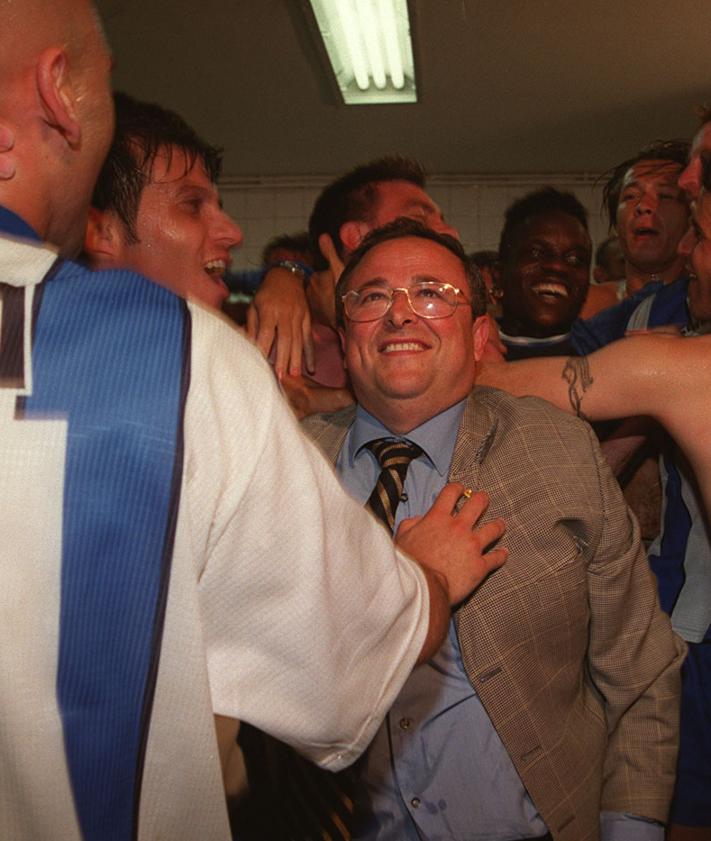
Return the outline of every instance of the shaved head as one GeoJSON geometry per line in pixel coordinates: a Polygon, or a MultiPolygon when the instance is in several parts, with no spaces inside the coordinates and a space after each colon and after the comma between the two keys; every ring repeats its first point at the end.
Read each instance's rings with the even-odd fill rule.
{"type": "Polygon", "coordinates": [[[0,73],[3,80],[0,92],[0,122],[14,129],[16,139],[14,153],[17,164],[15,177],[0,185],[0,201],[21,216],[46,240],[58,246],[63,255],[74,257],[81,245],[92,188],[108,148],[113,131],[113,110],[109,83],[111,59],[95,7],[89,0],[0,0],[0,73]]]}

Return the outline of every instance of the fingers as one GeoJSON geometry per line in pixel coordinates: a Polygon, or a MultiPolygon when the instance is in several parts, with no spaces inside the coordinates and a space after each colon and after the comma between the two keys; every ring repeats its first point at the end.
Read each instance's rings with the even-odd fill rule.
{"type": "Polygon", "coordinates": [[[252,341],[256,341],[256,337],[258,329],[259,319],[257,310],[253,303],[250,303],[247,310],[246,319],[246,325],[245,325],[247,334],[252,341]]]}
{"type": "Polygon", "coordinates": [[[303,360],[307,373],[314,375],[315,371],[315,357],[314,348],[311,330],[311,320],[309,315],[302,320],[303,360]]]}

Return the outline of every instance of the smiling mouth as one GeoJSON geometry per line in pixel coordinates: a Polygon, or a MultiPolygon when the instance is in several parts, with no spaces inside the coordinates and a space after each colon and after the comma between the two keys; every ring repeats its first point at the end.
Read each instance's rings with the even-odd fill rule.
{"type": "Polygon", "coordinates": [[[569,298],[569,293],[568,289],[564,284],[553,282],[546,282],[537,284],[531,287],[533,293],[545,301],[553,301],[569,298]]]}
{"type": "Polygon", "coordinates": [[[423,343],[414,341],[391,341],[380,347],[380,352],[385,354],[401,352],[418,352],[426,350],[427,348],[423,343]]]}
{"type": "Polygon", "coordinates": [[[214,280],[223,282],[224,275],[227,270],[227,264],[226,260],[217,259],[211,260],[204,264],[204,271],[214,280]]]}

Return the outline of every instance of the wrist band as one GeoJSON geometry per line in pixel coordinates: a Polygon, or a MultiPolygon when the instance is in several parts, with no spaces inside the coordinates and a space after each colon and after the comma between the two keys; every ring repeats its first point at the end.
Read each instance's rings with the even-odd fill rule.
{"type": "Polygon", "coordinates": [[[266,268],[265,272],[273,268],[278,267],[286,269],[301,278],[305,286],[307,285],[313,273],[313,269],[301,262],[293,260],[288,260],[279,260],[269,264],[266,268]]]}

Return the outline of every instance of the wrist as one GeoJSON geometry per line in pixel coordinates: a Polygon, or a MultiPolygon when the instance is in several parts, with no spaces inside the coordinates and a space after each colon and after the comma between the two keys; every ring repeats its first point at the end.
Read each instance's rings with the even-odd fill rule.
{"type": "Polygon", "coordinates": [[[276,261],[267,265],[265,269],[265,273],[274,268],[282,268],[287,270],[300,279],[305,287],[307,286],[313,273],[313,269],[300,261],[284,259],[276,261]]]}

